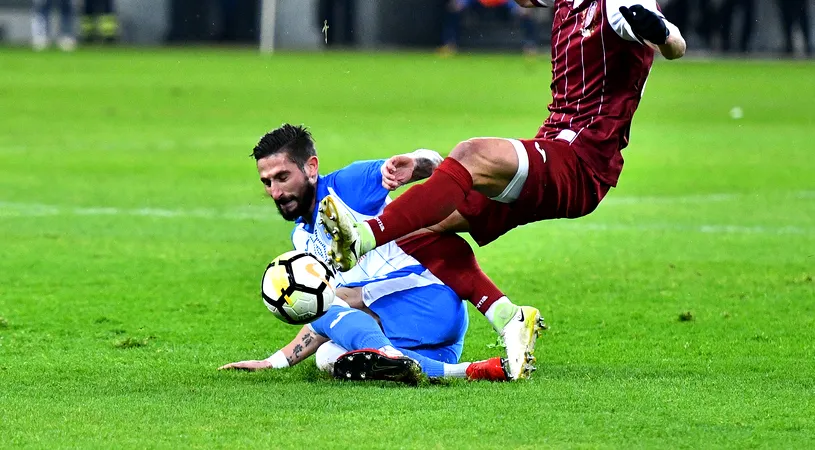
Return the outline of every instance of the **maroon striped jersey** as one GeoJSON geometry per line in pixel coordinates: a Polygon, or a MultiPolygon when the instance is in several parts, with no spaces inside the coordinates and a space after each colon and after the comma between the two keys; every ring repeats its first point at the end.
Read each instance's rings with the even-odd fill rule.
{"type": "Polygon", "coordinates": [[[548,107],[550,114],[538,131],[537,138],[554,139],[558,138],[570,141],[579,158],[605,183],[615,186],[623,166],[622,150],[628,145],[629,132],[633,116],[639,104],[654,57],[654,49],[638,40],[619,11],[619,7],[640,4],[662,16],[654,0],[538,0],[539,4],[553,7],[552,50],[552,102],[548,107]]]}

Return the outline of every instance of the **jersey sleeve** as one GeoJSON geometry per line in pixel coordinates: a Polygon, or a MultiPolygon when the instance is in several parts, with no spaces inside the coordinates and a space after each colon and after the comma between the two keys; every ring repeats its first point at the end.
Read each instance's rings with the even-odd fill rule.
{"type": "Polygon", "coordinates": [[[303,229],[303,224],[299,224],[292,230],[291,237],[292,245],[294,250],[301,251],[306,251],[308,247],[308,232],[303,229]]]}
{"type": "Polygon", "coordinates": [[[359,213],[371,216],[376,215],[384,205],[389,192],[382,184],[381,168],[386,160],[378,160],[362,161],[356,162],[334,173],[334,188],[345,204],[359,213]]]}
{"type": "Polygon", "coordinates": [[[618,9],[623,6],[630,7],[633,5],[640,5],[649,10],[655,13],[665,20],[664,16],[657,6],[656,0],[606,0],[606,14],[609,24],[619,36],[625,40],[642,43],[635,35],[630,26],[618,9]]]}
{"type": "Polygon", "coordinates": [[[537,7],[552,7],[554,3],[554,0],[531,0],[533,4],[537,7]]]}

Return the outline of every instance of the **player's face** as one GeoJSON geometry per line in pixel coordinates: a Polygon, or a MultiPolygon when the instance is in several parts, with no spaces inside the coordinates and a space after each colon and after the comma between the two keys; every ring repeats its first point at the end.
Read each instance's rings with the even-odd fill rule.
{"type": "Polygon", "coordinates": [[[292,221],[304,216],[309,218],[314,202],[316,179],[316,157],[314,164],[306,164],[305,172],[284,153],[278,153],[257,161],[258,173],[268,195],[274,200],[281,215],[285,220],[292,221]]]}

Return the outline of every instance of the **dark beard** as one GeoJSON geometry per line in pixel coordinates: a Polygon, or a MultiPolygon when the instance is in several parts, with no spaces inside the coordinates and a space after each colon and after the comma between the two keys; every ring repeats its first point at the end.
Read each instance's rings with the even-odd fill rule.
{"type": "Polygon", "coordinates": [[[309,183],[307,183],[303,193],[300,197],[295,196],[283,198],[275,202],[278,210],[283,219],[287,221],[294,221],[301,217],[303,217],[306,221],[310,221],[311,219],[309,211],[315,196],[315,186],[309,183]],[[281,205],[293,199],[296,201],[297,205],[295,209],[290,212],[286,212],[281,209],[281,205]]]}

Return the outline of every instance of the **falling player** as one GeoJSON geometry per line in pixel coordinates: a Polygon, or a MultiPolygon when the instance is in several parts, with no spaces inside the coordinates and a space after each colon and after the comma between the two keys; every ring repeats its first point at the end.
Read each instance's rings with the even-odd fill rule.
{"type": "MultiPolygon", "coordinates": [[[[459,143],[424,184],[414,186],[387,206],[382,214],[364,221],[356,221],[331,196],[324,199],[320,207],[320,218],[333,235],[331,254],[334,263],[343,270],[353,267],[362,256],[379,246],[404,236],[429,231],[468,231],[479,245],[486,245],[517,226],[536,221],[561,218],[577,218],[591,213],[612,187],[616,186],[623,164],[622,150],[627,146],[632,118],[640,101],[656,50],[669,60],[684,56],[686,45],[678,29],[663,17],[654,0],[515,0],[523,7],[550,6],[554,8],[552,36],[552,102],[549,106],[550,113],[534,139],[475,138],[459,143]]],[[[411,179],[415,166],[409,159],[392,158],[384,180],[395,187],[411,179]]],[[[528,320],[530,307],[519,307],[511,323],[528,320]]]]}

